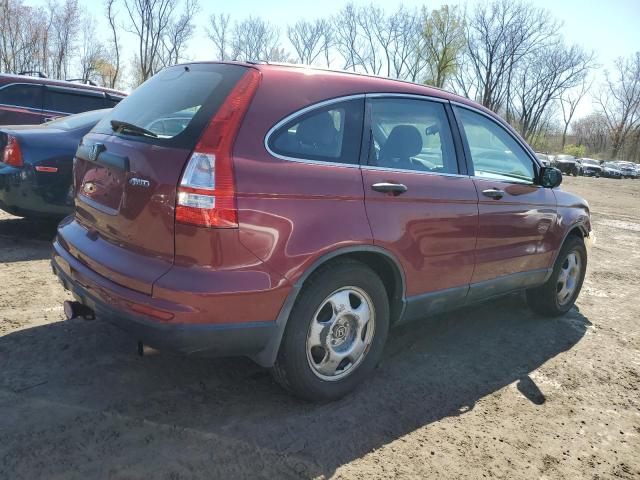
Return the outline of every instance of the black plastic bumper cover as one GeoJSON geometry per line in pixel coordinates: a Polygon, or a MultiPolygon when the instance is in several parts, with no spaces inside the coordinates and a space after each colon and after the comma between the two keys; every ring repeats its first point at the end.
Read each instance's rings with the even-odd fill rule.
{"type": "Polygon", "coordinates": [[[114,308],[97,298],[67,275],[52,258],[52,267],[64,287],[71,291],[76,299],[93,310],[98,317],[113,323],[122,328],[136,340],[157,349],[186,354],[200,353],[212,356],[247,356],[254,359],[278,334],[277,322],[271,321],[235,324],[165,324],[151,320],[114,308]]]}

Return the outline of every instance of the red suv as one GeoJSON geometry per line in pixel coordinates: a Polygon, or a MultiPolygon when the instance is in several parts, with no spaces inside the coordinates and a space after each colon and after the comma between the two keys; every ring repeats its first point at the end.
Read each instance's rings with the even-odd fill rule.
{"type": "Polygon", "coordinates": [[[69,317],[95,314],[120,324],[138,340],[159,349],[247,356],[272,369],[277,380],[296,394],[311,400],[336,399],[353,389],[379,362],[389,326],[512,291],[526,290],[532,309],[546,315],[561,315],[571,308],[581,288],[587,262],[585,242],[591,231],[587,202],[557,188],[562,178],[558,170],[541,166],[528,145],[498,116],[468,100],[430,87],[373,77],[290,66],[242,63],[196,63],[166,68],[128,96],[84,138],[75,156],[75,215],[60,223],[53,253],[53,270],[78,301],[64,305],[69,317]]]}

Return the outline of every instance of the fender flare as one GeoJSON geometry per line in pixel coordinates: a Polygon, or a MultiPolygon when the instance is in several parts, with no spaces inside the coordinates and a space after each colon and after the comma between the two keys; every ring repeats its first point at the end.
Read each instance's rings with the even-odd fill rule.
{"type": "Polygon", "coordinates": [[[263,367],[271,367],[275,362],[291,311],[305,282],[318,268],[334,258],[347,254],[358,253],[374,253],[382,255],[389,261],[390,261],[399,275],[401,299],[402,304],[399,317],[403,317],[402,316],[406,307],[406,287],[404,271],[400,263],[391,252],[381,247],[373,245],[355,245],[353,246],[341,247],[324,254],[315,260],[295,282],[282,307],[275,322],[276,328],[265,348],[250,358],[263,367]]]}
{"type": "Polygon", "coordinates": [[[577,227],[581,232],[584,239],[590,235],[590,231],[585,224],[587,222],[583,219],[578,219],[568,228],[563,237],[553,257],[553,260],[548,269],[548,273],[544,281],[546,282],[551,276],[553,272],[554,267],[559,255],[562,248],[568,238],[577,227]]]}

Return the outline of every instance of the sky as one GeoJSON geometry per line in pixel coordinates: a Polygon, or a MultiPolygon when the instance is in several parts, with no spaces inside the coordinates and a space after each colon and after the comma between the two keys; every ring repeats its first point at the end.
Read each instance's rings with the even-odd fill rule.
{"type": "MultiPolygon", "coordinates": [[[[530,0],[534,5],[544,8],[557,19],[563,22],[562,32],[567,42],[578,44],[587,50],[595,52],[600,67],[595,73],[594,89],[604,76],[604,71],[611,68],[616,58],[629,55],[640,50],[640,0],[530,0]]],[[[212,44],[205,34],[208,17],[213,13],[227,13],[238,19],[251,15],[260,16],[281,27],[282,43],[286,50],[290,51],[284,32],[285,25],[301,18],[311,19],[330,15],[344,6],[345,0],[246,0],[226,1],[200,0],[200,11],[196,21],[197,25],[196,34],[189,44],[188,57],[193,60],[207,60],[212,58],[212,44]]],[[[470,7],[485,0],[372,0],[378,5],[388,10],[393,10],[401,3],[409,7],[426,5],[427,9],[435,9],[445,3],[470,7]]],[[[88,12],[96,18],[96,31],[101,38],[108,38],[107,24],[104,20],[104,2],[100,0],[79,0],[88,12]]],[[[578,108],[576,119],[592,110],[591,99],[587,97],[578,108]]],[[[47,0],[25,0],[30,4],[42,4],[47,0]]],[[[354,4],[370,4],[371,0],[355,0],[354,4]]]]}

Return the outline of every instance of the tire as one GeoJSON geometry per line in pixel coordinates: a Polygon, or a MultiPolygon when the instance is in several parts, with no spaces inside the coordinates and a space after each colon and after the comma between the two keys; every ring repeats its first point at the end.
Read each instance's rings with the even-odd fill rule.
{"type": "Polygon", "coordinates": [[[526,291],[527,301],[530,309],[539,314],[550,317],[562,316],[572,308],[581,290],[587,266],[587,253],[583,239],[571,234],[562,247],[554,265],[553,271],[546,283],[539,287],[531,289],[526,291]],[[574,277],[571,273],[571,255],[578,262],[577,271],[574,277]]]}
{"type": "Polygon", "coordinates": [[[389,327],[389,303],[386,289],[377,274],[363,263],[352,260],[342,260],[330,264],[313,273],[306,282],[297,299],[291,312],[272,374],[278,383],[298,397],[313,402],[324,402],[339,399],[356,388],[378,364],[382,354],[389,327]],[[370,314],[368,322],[364,323],[368,310],[370,314]],[[345,352],[351,352],[341,360],[345,352]]]}

